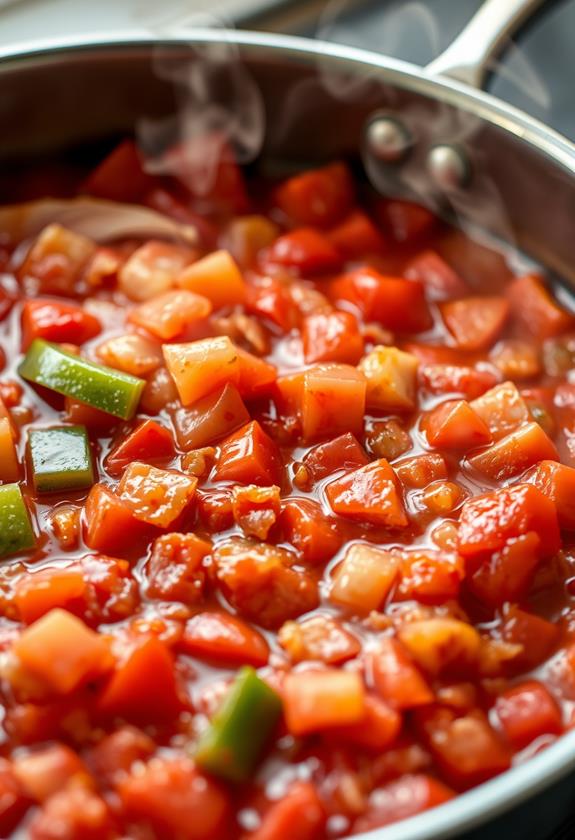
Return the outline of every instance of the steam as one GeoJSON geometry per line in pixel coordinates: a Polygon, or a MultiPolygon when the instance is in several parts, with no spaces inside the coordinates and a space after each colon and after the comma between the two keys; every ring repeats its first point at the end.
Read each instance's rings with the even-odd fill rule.
{"type": "Polygon", "coordinates": [[[240,58],[238,47],[229,39],[223,20],[204,14],[186,14],[176,6],[162,12],[154,3],[154,16],[147,19],[147,25],[159,36],[176,35],[183,40],[189,32],[190,42],[179,50],[157,47],[154,56],[154,68],[158,77],[172,83],[177,101],[176,114],[164,119],[142,119],[137,127],[137,140],[146,154],[146,168],[151,174],[175,176],[196,195],[203,196],[209,193],[218,172],[218,164],[225,155],[228,144],[232,147],[235,159],[241,164],[252,162],[260,152],[265,134],[265,119],[263,101],[258,87],[240,58]],[[199,26],[219,29],[222,38],[216,42],[193,42],[192,29],[199,26]],[[165,152],[175,144],[181,149],[177,156],[165,152]]]}

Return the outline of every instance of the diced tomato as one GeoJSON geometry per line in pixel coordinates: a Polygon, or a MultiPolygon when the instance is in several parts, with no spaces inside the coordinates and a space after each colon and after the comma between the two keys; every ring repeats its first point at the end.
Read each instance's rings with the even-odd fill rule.
{"type": "Polygon", "coordinates": [[[233,526],[232,491],[231,487],[215,490],[207,490],[197,489],[196,500],[198,515],[200,522],[211,531],[223,531],[233,526]]]}
{"type": "Polygon", "coordinates": [[[195,254],[191,249],[178,245],[157,240],[150,240],[134,251],[121,268],[118,275],[118,284],[120,289],[131,300],[138,302],[146,301],[169,291],[174,287],[177,278],[186,266],[195,259],[195,254]]]}
{"type": "Polygon", "coordinates": [[[21,468],[13,432],[13,426],[9,417],[0,417],[0,480],[7,483],[18,481],[21,476],[21,468]]]}
{"type": "Polygon", "coordinates": [[[127,317],[129,321],[145,329],[161,340],[171,340],[182,334],[187,328],[205,320],[210,313],[212,308],[211,302],[207,297],[184,290],[169,291],[149,299],[132,310],[127,317]]]}
{"type": "Polygon", "coordinates": [[[281,838],[296,837],[300,840],[320,840],[324,835],[324,830],[327,817],[324,807],[313,784],[301,781],[295,783],[283,794],[282,798],[272,803],[263,815],[259,828],[249,834],[249,840],[277,840],[281,838]]]}
{"type": "Polygon", "coordinates": [[[521,473],[543,460],[559,460],[559,455],[555,446],[538,423],[532,422],[524,425],[497,441],[487,448],[468,458],[469,464],[477,471],[495,480],[502,480],[521,473]]]}
{"type": "Polygon", "coordinates": [[[572,329],[575,324],[575,320],[571,314],[557,304],[546,287],[542,277],[532,274],[528,274],[513,281],[507,289],[507,296],[510,303],[514,320],[521,331],[527,333],[540,340],[555,336],[572,329]]]}
{"type": "Polygon", "coordinates": [[[396,277],[385,276],[371,267],[357,268],[333,281],[330,287],[330,295],[334,301],[350,302],[358,308],[366,320],[372,320],[391,330],[402,333],[417,333],[428,329],[432,325],[431,316],[425,298],[424,288],[420,283],[396,277]]]}
{"type": "Polygon", "coordinates": [[[399,779],[375,790],[368,804],[367,812],[356,820],[354,824],[354,833],[360,833],[382,827],[413,816],[443,804],[454,797],[454,792],[441,782],[431,776],[421,775],[404,775],[399,779]]]}
{"type": "Polygon", "coordinates": [[[56,222],[44,228],[33,243],[18,271],[18,276],[37,294],[74,295],[83,271],[95,253],[96,245],[91,239],[69,230],[56,222]]]}
{"type": "Polygon", "coordinates": [[[497,607],[508,601],[519,601],[526,595],[531,585],[536,570],[540,563],[541,553],[541,541],[538,535],[533,532],[528,532],[508,541],[502,549],[491,554],[468,579],[467,584],[471,592],[483,602],[492,607],[497,607]]]}
{"type": "Polygon", "coordinates": [[[524,475],[521,480],[535,484],[554,504],[557,511],[560,527],[567,530],[575,530],[575,469],[553,460],[543,460],[524,475]]]}
{"type": "Polygon", "coordinates": [[[110,428],[118,423],[118,419],[108,413],[92,407],[71,398],[66,397],[65,400],[65,419],[72,424],[86,426],[88,429],[100,432],[109,430],[110,428]]]}
{"type": "Polygon", "coordinates": [[[299,312],[291,294],[285,276],[265,276],[252,276],[252,281],[248,287],[246,307],[248,311],[252,312],[256,315],[268,320],[286,334],[296,325],[299,319],[299,312]]]}
{"type": "Polygon", "coordinates": [[[129,139],[120,143],[97,167],[88,178],[84,185],[85,191],[94,196],[120,202],[136,202],[154,185],[154,179],[144,171],[143,159],[134,141],[129,139]]]}
{"type": "Polygon", "coordinates": [[[503,548],[509,540],[531,531],[535,532],[540,539],[542,550],[546,556],[551,556],[558,551],[561,543],[556,509],[551,501],[537,488],[529,484],[518,484],[508,488],[502,488],[471,499],[465,503],[462,509],[459,526],[459,551],[467,557],[472,557],[487,551],[497,551],[503,548]]]}
{"type": "Polygon", "coordinates": [[[501,372],[504,377],[516,380],[526,380],[531,379],[539,375],[542,369],[539,348],[533,346],[532,342],[519,339],[506,339],[497,343],[490,353],[490,360],[501,372]]]}
{"type": "Polygon", "coordinates": [[[480,647],[480,637],[475,627],[461,620],[448,617],[437,617],[406,623],[401,626],[398,632],[399,639],[412,658],[425,672],[434,677],[446,673],[459,676],[469,674],[477,664],[480,647]]]}
{"type": "Polygon", "coordinates": [[[183,344],[164,344],[163,349],[166,365],[175,383],[182,403],[188,405],[195,402],[216,389],[230,382],[237,385],[239,381],[240,371],[239,355],[235,346],[227,336],[205,339],[183,344]]]}
{"type": "Polygon", "coordinates": [[[351,433],[346,433],[325,443],[319,444],[309,450],[303,458],[303,462],[313,480],[318,481],[338,470],[351,470],[366,465],[369,460],[363,448],[351,433]]]}
{"type": "Polygon", "coordinates": [[[118,494],[127,507],[139,521],[164,528],[170,526],[188,506],[194,495],[197,484],[197,479],[174,470],[164,470],[136,461],[129,464],[123,474],[118,487],[118,494]]]}
{"type": "Polygon", "coordinates": [[[366,658],[366,673],[368,681],[372,683],[378,694],[395,709],[400,710],[412,709],[433,702],[434,696],[432,691],[422,674],[411,659],[403,646],[395,639],[387,637],[380,639],[376,648],[368,652],[366,658]]]}
{"type": "Polygon", "coordinates": [[[104,364],[138,377],[147,376],[159,369],[163,362],[163,357],[159,343],[152,339],[135,333],[127,333],[127,334],[115,336],[99,344],[95,349],[95,353],[104,364]]]}
{"type": "Polygon", "coordinates": [[[544,685],[534,680],[529,680],[507,690],[496,699],[495,708],[500,724],[506,737],[516,750],[522,749],[537,738],[547,734],[558,735],[563,731],[561,711],[557,702],[544,685]]]}
{"type": "Polygon", "coordinates": [[[142,767],[138,767],[129,775],[119,780],[117,790],[121,802],[126,811],[133,819],[149,821],[157,835],[167,837],[181,837],[187,840],[212,840],[228,836],[228,824],[230,804],[226,792],[214,779],[199,772],[191,760],[186,758],[157,757],[152,759],[142,767]]]}
{"type": "Polygon", "coordinates": [[[440,311],[443,319],[457,346],[467,350],[478,350],[490,347],[499,336],[509,315],[509,304],[503,297],[469,297],[459,300],[440,304],[440,311]]]}
{"type": "Polygon", "coordinates": [[[85,504],[84,512],[85,522],[85,542],[91,548],[104,553],[116,554],[132,547],[143,534],[143,525],[135,518],[131,509],[107,487],[101,484],[95,484],[91,489],[85,504]]]}
{"type": "Polygon", "coordinates": [[[325,492],[332,509],[336,514],[353,519],[357,519],[390,528],[405,528],[408,522],[397,477],[386,459],[380,459],[329,483],[326,487],[325,492]]]}
{"type": "Polygon", "coordinates": [[[326,516],[320,504],[312,499],[287,499],[283,504],[279,521],[284,537],[300,552],[305,565],[319,565],[328,561],[340,549],[342,538],[338,531],[336,522],[326,516]]]}
{"type": "Polygon", "coordinates": [[[69,608],[82,599],[86,591],[86,582],[80,567],[46,567],[29,574],[19,579],[16,585],[14,593],[14,602],[22,621],[27,624],[32,623],[56,607],[69,608]]]}
{"type": "Polygon", "coordinates": [[[283,687],[284,714],[288,730],[295,735],[301,735],[319,731],[336,726],[358,723],[365,716],[365,690],[359,674],[349,671],[328,669],[324,670],[311,670],[289,673],[284,680],[283,687]]]}
{"type": "Polygon", "coordinates": [[[256,630],[236,616],[222,612],[201,612],[192,617],[186,624],[183,637],[178,646],[179,650],[191,656],[226,665],[251,665],[257,668],[266,665],[269,657],[269,647],[264,637],[256,630]]]}
{"type": "Polygon", "coordinates": [[[252,421],[224,440],[221,444],[214,477],[217,480],[230,481],[243,484],[255,484],[263,486],[267,486],[275,484],[281,486],[282,470],[280,453],[276,445],[272,440],[263,430],[257,421],[252,421]]]}
{"type": "Polygon", "coordinates": [[[422,417],[421,427],[425,432],[429,445],[439,448],[465,451],[490,443],[491,435],[488,428],[482,419],[476,413],[466,400],[452,400],[441,404],[430,413],[422,417]]]}
{"type": "MultiPolygon", "coordinates": [[[[419,367],[419,383],[422,388],[432,394],[460,394],[467,399],[474,400],[496,385],[498,379],[495,374],[487,370],[478,370],[474,368],[459,365],[443,364],[424,364],[419,367]]],[[[413,345],[409,345],[410,352],[419,355],[413,345]]]]}
{"type": "Polygon", "coordinates": [[[280,488],[274,485],[267,487],[259,487],[255,485],[249,485],[245,487],[237,486],[232,489],[232,508],[235,522],[243,531],[245,535],[264,540],[277,522],[280,512],[280,488]]]}
{"type": "Polygon", "coordinates": [[[265,251],[260,255],[260,263],[264,271],[284,268],[298,272],[303,276],[312,276],[335,272],[341,267],[342,259],[337,249],[325,235],[311,227],[302,227],[281,236],[265,251]]]}
{"type": "Polygon", "coordinates": [[[444,457],[438,453],[429,453],[401,460],[394,465],[394,469],[398,478],[405,487],[410,488],[422,489],[431,483],[440,480],[447,479],[448,475],[446,462],[444,457]]]}
{"type": "Polygon", "coordinates": [[[389,246],[385,238],[365,212],[359,209],[354,209],[338,225],[329,231],[328,237],[345,259],[361,259],[368,255],[380,254],[387,251],[389,246]]]}
{"type": "Polygon", "coordinates": [[[510,754],[493,729],[482,712],[478,711],[459,717],[451,710],[437,706],[416,711],[416,724],[444,775],[457,789],[466,789],[501,773],[510,766],[510,754]]]}
{"type": "Polygon", "coordinates": [[[415,407],[416,399],[417,370],[419,365],[417,358],[394,347],[377,346],[360,361],[359,368],[365,375],[367,382],[366,406],[377,411],[395,412],[410,411],[415,407]]]}
{"type": "Polygon", "coordinates": [[[371,695],[366,695],[364,716],[360,722],[336,727],[325,734],[330,738],[333,738],[337,743],[350,744],[377,753],[388,749],[396,739],[401,729],[402,723],[402,717],[398,712],[379,698],[371,695]]]}
{"type": "Polygon", "coordinates": [[[117,833],[110,810],[104,799],[89,789],[88,785],[77,785],[71,784],[53,794],[35,814],[27,827],[27,834],[30,840],[52,840],[54,826],[58,826],[59,835],[67,840],[113,840],[117,833]]]}
{"type": "Polygon", "coordinates": [[[472,401],[471,406],[474,411],[486,424],[494,439],[498,440],[530,420],[530,415],[525,401],[513,382],[505,382],[495,386],[476,399],[472,401]]]}
{"type": "Polygon", "coordinates": [[[104,638],[89,628],[80,620],[66,611],[58,608],[52,610],[27,628],[14,643],[12,650],[24,668],[44,683],[49,689],[58,694],[68,694],[90,678],[103,674],[111,667],[112,661],[108,644],[104,638]],[[74,643],[70,644],[72,638],[74,643]]]}
{"type": "Polygon", "coordinates": [[[37,801],[44,801],[72,782],[79,784],[88,782],[88,770],[77,754],[68,747],[61,744],[54,744],[27,754],[17,756],[14,765],[14,771],[26,795],[37,801]]]}
{"type": "Polygon", "coordinates": [[[309,364],[317,362],[340,362],[354,364],[358,362],[363,352],[363,339],[359,331],[357,319],[351,314],[342,311],[338,312],[312,314],[303,319],[301,330],[305,363],[309,364]]]}
{"type": "Polygon", "coordinates": [[[26,351],[34,339],[39,338],[53,342],[80,345],[98,335],[101,330],[101,324],[97,318],[85,311],[82,307],[58,301],[44,300],[26,301],[22,310],[22,350],[26,351]]]}
{"type": "Polygon", "coordinates": [[[521,646],[522,650],[520,654],[515,657],[512,664],[516,669],[528,670],[539,665],[553,652],[560,638],[560,629],[558,625],[537,615],[523,610],[513,604],[505,610],[501,634],[504,641],[512,644],[521,646]]]}
{"type": "Polygon", "coordinates": [[[364,543],[354,543],[348,547],[342,562],[335,568],[329,594],[330,601],[356,613],[365,614],[381,608],[396,582],[399,566],[399,558],[392,552],[364,543]]]}
{"type": "Polygon", "coordinates": [[[181,601],[189,605],[194,605],[201,601],[204,595],[206,575],[202,560],[211,552],[211,543],[191,533],[184,534],[172,533],[160,536],[154,542],[144,570],[148,582],[147,595],[152,598],[158,598],[170,601],[181,601]]]}
{"type": "Polygon", "coordinates": [[[119,716],[131,721],[145,723],[170,720],[180,711],[181,705],[176,686],[173,657],[162,642],[151,636],[132,650],[124,661],[119,664],[98,700],[98,708],[101,714],[108,716],[119,716]]]}
{"type": "Polygon", "coordinates": [[[217,546],[213,555],[217,578],[228,600],[242,615],[264,627],[274,629],[280,626],[286,621],[318,607],[318,583],[305,572],[290,567],[298,561],[294,554],[278,546],[238,539],[233,539],[217,546]]]}
{"type": "Polygon", "coordinates": [[[223,249],[212,253],[195,262],[180,273],[177,278],[177,285],[186,290],[209,300],[215,309],[244,303],[246,299],[246,285],[242,274],[236,263],[228,252],[223,249]]]}
{"type": "Polygon", "coordinates": [[[341,433],[350,432],[357,435],[361,434],[365,410],[366,388],[366,379],[362,373],[347,365],[334,364],[316,365],[305,373],[301,407],[302,430],[305,440],[312,440],[318,437],[336,436],[341,433]],[[340,410],[345,404],[345,411],[340,410]]]}
{"type": "Polygon", "coordinates": [[[247,423],[250,417],[235,385],[228,383],[221,389],[217,389],[190,406],[175,409],[172,414],[172,420],[178,444],[185,452],[208,445],[247,423]]]}
{"type": "Polygon", "coordinates": [[[243,173],[238,164],[236,154],[224,132],[213,130],[187,136],[182,143],[169,147],[160,164],[162,171],[175,177],[180,188],[185,188],[203,217],[207,212],[234,213],[242,213],[249,209],[249,199],[243,173]]]}
{"type": "Polygon", "coordinates": [[[175,453],[173,437],[168,429],[156,421],[149,419],[139,424],[131,433],[121,439],[119,443],[112,448],[104,460],[104,465],[109,474],[113,476],[119,476],[128,465],[136,460],[149,464],[163,463],[173,457],[175,453]]]}
{"type": "Polygon", "coordinates": [[[327,665],[337,665],[354,658],[359,654],[361,647],[359,640],[343,627],[336,619],[321,614],[305,618],[299,622],[289,621],[282,626],[278,633],[278,641],[293,663],[297,663],[301,661],[320,661],[327,665]]]}
{"type": "Polygon", "coordinates": [[[462,297],[468,290],[464,280],[434,251],[428,248],[415,256],[407,265],[404,271],[404,277],[421,282],[425,287],[428,297],[435,300],[444,300],[452,298],[462,297]]]}
{"type": "Polygon", "coordinates": [[[338,222],[350,208],[354,199],[354,187],[350,172],[344,163],[333,163],[323,167],[296,175],[283,182],[275,192],[275,203],[286,215],[293,224],[305,226],[329,227],[338,222]]]}
{"type": "Polygon", "coordinates": [[[246,399],[255,398],[269,392],[277,377],[277,368],[272,364],[238,347],[236,349],[239,361],[239,369],[238,388],[241,395],[246,399]]]}
{"type": "Polygon", "coordinates": [[[455,553],[430,550],[404,551],[401,558],[400,571],[401,580],[398,593],[403,597],[416,600],[422,603],[435,604],[442,603],[458,597],[461,583],[465,576],[465,569],[461,558],[455,553]]]}
{"type": "Polygon", "coordinates": [[[86,762],[96,779],[108,786],[113,786],[129,774],[134,763],[146,761],[155,751],[156,746],[154,741],[142,731],[130,725],[120,727],[110,734],[104,737],[88,750],[86,757],[86,762]]]}
{"type": "Polygon", "coordinates": [[[15,774],[11,763],[3,757],[0,761],[0,833],[8,838],[23,817],[31,803],[26,796],[22,787],[15,774]]]}

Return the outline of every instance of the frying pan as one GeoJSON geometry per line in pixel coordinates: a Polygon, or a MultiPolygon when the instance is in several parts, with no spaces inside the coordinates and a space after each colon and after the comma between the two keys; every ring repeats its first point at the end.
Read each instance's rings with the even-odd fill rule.
{"type": "MultiPolygon", "coordinates": [[[[60,153],[89,142],[131,132],[159,137],[183,105],[190,105],[189,73],[198,68],[211,98],[236,116],[229,121],[233,133],[238,127],[245,157],[255,157],[262,168],[311,166],[334,158],[354,156],[361,160],[368,177],[378,189],[419,198],[469,230],[484,230],[544,265],[568,287],[575,285],[575,146],[543,124],[472,86],[481,84],[491,57],[509,34],[542,0],[489,0],[449,49],[426,70],[361,50],[286,36],[212,29],[191,31],[178,35],[138,31],[26,44],[0,51],[0,172],[7,171],[19,160],[60,153]],[[232,101],[239,77],[247,81],[252,108],[249,125],[241,124],[242,101],[232,101]]],[[[431,840],[482,837],[530,840],[551,836],[572,809],[575,781],[568,778],[575,767],[575,732],[571,732],[534,758],[441,807],[392,826],[362,835],[366,840],[431,840]]],[[[574,837],[570,829],[558,836],[574,837]]]]}

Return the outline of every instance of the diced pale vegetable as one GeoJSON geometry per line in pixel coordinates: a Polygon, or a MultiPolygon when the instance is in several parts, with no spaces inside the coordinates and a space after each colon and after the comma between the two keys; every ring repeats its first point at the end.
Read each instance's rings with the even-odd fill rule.
{"type": "Polygon", "coordinates": [[[234,345],[227,336],[205,339],[183,344],[169,344],[162,346],[167,367],[174,380],[182,403],[188,405],[197,401],[212,391],[229,383],[239,384],[240,366],[239,356],[234,345]]]}
{"type": "Polygon", "coordinates": [[[367,381],[367,407],[380,411],[409,411],[415,407],[416,382],[419,363],[418,359],[410,353],[406,353],[394,347],[377,346],[360,361],[359,368],[365,376],[367,381]]]}
{"type": "Polygon", "coordinates": [[[197,484],[197,479],[172,470],[164,470],[139,462],[133,462],[126,469],[118,486],[118,493],[120,498],[132,512],[137,519],[143,522],[161,527],[168,527],[186,508],[193,497],[197,484]]]}
{"type": "Polygon", "coordinates": [[[206,297],[184,290],[166,292],[150,299],[136,307],[129,313],[128,320],[145,329],[161,340],[171,340],[182,334],[186,328],[204,320],[210,314],[212,307],[210,300],[206,297]]]}
{"type": "Polygon", "coordinates": [[[175,285],[176,279],[186,265],[193,261],[195,254],[188,248],[160,241],[150,240],[135,251],[124,264],[119,271],[119,287],[130,300],[137,301],[146,301],[172,289],[175,285]]]}
{"type": "Polygon", "coordinates": [[[391,552],[367,544],[355,543],[348,548],[342,562],[336,568],[333,578],[329,596],[331,601],[361,614],[380,608],[391,590],[397,578],[399,563],[398,557],[391,552]]]}
{"type": "Polygon", "coordinates": [[[177,284],[182,288],[208,299],[215,309],[244,303],[246,299],[246,285],[242,274],[235,261],[227,251],[220,250],[200,259],[180,273],[177,279],[177,284]]]}
{"type": "Polygon", "coordinates": [[[291,672],[286,676],[283,687],[284,712],[288,730],[295,735],[302,735],[323,730],[332,727],[358,723],[365,715],[365,689],[359,674],[355,672],[332,669],[291,672]]]}

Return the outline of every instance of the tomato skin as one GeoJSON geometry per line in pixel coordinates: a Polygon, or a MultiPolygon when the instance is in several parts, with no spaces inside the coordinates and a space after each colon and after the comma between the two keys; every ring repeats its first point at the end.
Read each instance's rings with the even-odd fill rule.
{"type": "Polygon", "coordinates": [[[342,538],[338,531],[335,521],[327,518],[320,504],[314,499],[288,499],[283,503],[279,523],[285,538],[301,553],[304,564],[312,566],[322,564],[334,556],[341,546],[342,538]]]}
{"type": "Polygon", "coordinates": [[[508,302],[500,297],[469,297],[439,305],[443,319],[457,346],[466,350],[480,350],[490,347],[499,336],[509,315],[510,308],[508,302]]]}
{"type": "Polygon", "coordinates": [[[318,362],[338,362],[356,364],[359,360],[363,352],[363,339],[359,331],[357,319],[350,313],[344,312],[310,314],[304,319],[301,327],[304,355],[304,359],[307,364],[318,362]]]}
{"type": "Polygon", "coordinates": [[[494,608],[508,601],[520,601],[527,593],[531,585],[536,570],[540,563],[541,551],[541,540],[535,532],[528,532],[508,541],[502,549],[485,558],[479,567],[467,580],[467,585],[471,592],[484,603],[494,608]]]}
{"type": "Polygon", "coordinates": [[[87,545],[94,550],[109,554],[123,553],[145,534],[145,525],[137,520],[128,506],[105,486],[101,484],[95,484],[90,491],[84,507],[84,538],[87,545]]]}
{"type": "Polygon", "coordinates": [[[392,235],[396,242],[411,244],[418,241],[431,231],[436,224],[436,218],[431,211],[419,204],[410,201],[398,199],[381,199],[376,204],[375,210],[377,216],[385,227],[389,228],[392,235]]]}
{"type": "Polygon", "coordinates": [[[275,202],[277,207],[283,211],[293,224],[312,227],[329,227],[338,222],[350,208],[354,199],[354,187],[350,172],[343,163],[333,163],[324,167],[299,174],[284,181],[275,192],[275,202]]]}
{"type": "Polygon", "coordinates": [[[523,476],[521,480],[535,484],[556,506],[560,527],[566,530],[575,530],[575,468],[570,467],[553,460],[542,460],[538,465],[532,468],[523,476]]]}
{"type": "Polygon", "coordinates": [[[462,279],[447,263],[439,254],[430,248],[419,253],[409,262],[404,271],[404,276],[408,279],[419,281],[425,286],[428,296],[434,300],[442,300],[460,297],[466,294],[468,288],[462,279]]]}
{"type": "Polygon", "coordinates": [[[94,196],[114,201],[134,202],[142,198],[144,194],[154,186],[154,179],[144,172],[142,158],[136,145],[133,140],[125,140],[118,145],[97,167],[88,178],[84,186],[85,191],[94,196]]]}
{"type": "Polygon", "coordinates": [[[495,710],[504,733],[506,737],[516,750],[520,750],[539,737],[546,734],[559,735],[563,730],[561,711],[557,703],[545,686],[534,680],[529,680],[507,690],[496,699],[495,710]]]}
{"type": "Polygon", "coordinates": [[[329,239],[346,259],[362,258],[367,254],[381,254],[388,250],[389,244],[373,222],[363,211],[356,209],[350,212],[339,224],[328,232],[329,239]]]}
{"type": "Polygon", "coordinates": [[[462,510],[459,527],[459,551],[468,558],[486,551],[496,551],[502,549],[508,540],[533,530],[540,537],[542,549],[546,556],[550,556],[558,551],[561,543],[556,510],[553,504],[541,491],[529,484],[517,484],[508,488],[504,488],[473,498],[465,503],[462,510]]]}
{"type": "Polygon", "coordinates": [[[215,479],[220,480],[231,481],[244,484],[256,484],[262,486],[281,485],[282,469],[280,454],[275,443],[271,439],[263,430],[257,421],[252,421],[222,442],[215,470],[215,479]]]}
{"type": "Polygon", "coordinates": [[[215,780],[200,773],[189,759],[152,758],[146,765],[119,781],[117,791],[123,806],[132,818],[150,823],[160,837],[177,837],[183,840],[224,840],[228,837],[230,804],[226,792],[215,780]],[[194,814],[194,819],[190,819],[190,814],[194,814]]]}
{"type": "Polygon", "coordinates": [[[380,640],[377,647],[366,655],[366,672],[368,683],[372,683],[378,694],[393,708],[397,710],[413,709],[431,703],[435,697],[426,680],[401,644],[395,639],[386,637],[380,640]]]}
{"type": "Polygon", "coordinates": [[[367,813],[356,820],[354,824],[354,833],[360,833],[385,826],[410,817],[447,802],[455,796],[454,792],[445,785],[432,777],[421,774],[422,775],[405,775],[396,781],[392,781],[383,787],[376,789],[369,802],[367,813]]]}
{"type": "Polygon", "coordinates": [[[85,311],[82,307],[58,301],[38,299],[26,302],[22,310],[22,350],[26,351],[34,339],[40,338],[53,342],[80,345],[98,335],[101,331],[101,324],[96,317],[85,311]]]}
{"type": "Polygon", "coordinates": [[[575,320],[571,314],[557,304],[546,287],[542,277],[530,274],[513,280],[507,290],[507,297],[510,302],[514,319],[522,331],[527,333],[540,340],[558,335],[574,327],[575,320]]]}
{"type": "Polygon", "coordinates": [[[339,469],[350,470],[366,465],[369,460],[364,450],[352,433],[346,433],[324,443],[316,445],[307,452],[302,461],[314,481],[318,481],[339,469]]]}
{"type": "Polygon", "coordinates": [[[110,450],[104,461],[104,465],[109,474],[113,476],[119,476],[125,468],[133,461],[141,461],[154,464],[158,463],[163,464],[174,456],[175,451],[173,438],[169,430],[156,421],[149,419],[139,424],[131,433],[110,450]]]}
{"type": "Polygon", "coordinates": [[[505,642],[522,646],[522,652],[516,656],[510,664],[511,668],[515,670],[528,670],[540,664],[552,653],[560,638],[560,630],[557,625],[532,613],[527,612],[514,605],[505,608],[503,623],[501,629],[501,635],[505,642]]]}
{"type": "Polygon", "coordinates": [[[401,579],[399,594],[406,599],[413,599],[421,603],[434,604],[443,603],[451,599],[457,599],[462,581],[465,576],[465,569],[461,558],[455,553],[442,552],[429,550],[414,551],[405,551],[402,556],[400,569],[401,579]]]}
{"type": "Polygon", "coordinates": [[[391,528],[405,528],[408,522],[397,478],[389,463],[384,459],[380,459],[329,483],[326,487],[326,495],[332,509],[336,514],[353,519],[358,519],[391,528]]]}
{"type": "Polygon", "coordinates": [[[260,264],[264,271],[281,268],[290,269],[299,273],[303,276],[312,276],[336,272],[342,264],[342,259],[339,253],[327,237],[311,227],[302,227],[281,236],[265,251],[260,256],[260,264]]]}
{"type": "Polygon", "coordinates": [[[187,622],[182,639],[177,647],[186,654],[218,663],[236,665],[244,664],[261,667],[267,664],[269,656],[269,647],[264,637],[252,627],[237,617],[224,612],[202,612],[195,615],[187,622]]]}
{"type": "Polygon", "coordinates": [[[396,277],[386,276],[372,268],[365,267],[353,270],[333,281],[330,286],[330,297],[335,301],[345,301],[355,304],[366,320],[376,321],[386,328],[402,333],[418,333],[431,327],[431,316],[425,300],[425,289],[420,283],[396,277]]]}
{"type": "Polygon", "coordinates": [[[251,840],[277,840],[281,838],[296,837],[300,840],[322,840],[327,816],[323,805],[313,785],[308,782],[295,782],[288,790],[281,799],[271,804],[263,816],[260,827],[245,838],[251,840]]]}
{"type": "Polygon", "coordinates": [[[491,435],[486,425],[465,400],[453,400],[441,404],[427,415],[422,418],[421,427],[425,432],[429,443],[434,447],[467,451],[491,442],[491,435]]]}

